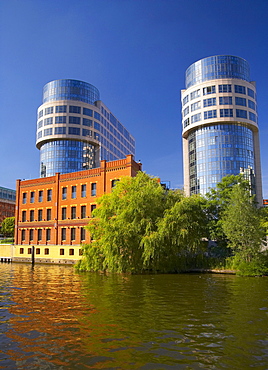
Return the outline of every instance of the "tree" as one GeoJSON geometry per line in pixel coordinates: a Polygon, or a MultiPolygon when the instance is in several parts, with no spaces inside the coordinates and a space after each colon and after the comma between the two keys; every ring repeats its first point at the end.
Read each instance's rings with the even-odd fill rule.
{"type": "Polygon", "coordinates": [[[158,220],[163,217],[165,209],[172,206],[177,200],[182,198],[182,193],[178,192],[166,191],[157,180],[140,171],[137,176],[132,178],[126,177],[121,179],[110,194],[106,194],[99,198],[97,202],[99,207],[94,211],[94,216],[89,222],[87,229],[89,230],[92,240],[90,244],[84,246],[84,257],[78,267],[79,269],[94,270],[105,270],[121,272],[140,272],[144,270],[143,256],[144,248],[142,242],[143,236],[156,230],[158,220]]]}
{"type": "Polygon", "coordinates": [[[12,237],[14,236],[15,222],[15,217],[6,217],[3,221],[1,227],[1,228],[3,235],[7,237],[8,236],[12,237]]]}
{"type": "Polygon", "coordinates": [[[260,252],[262,239],[264,234],[261,224],[261,217],[260,210],[257,208],[255,203],[248,190],[238,184],[234,185],[230,194],[229,202],[222,214],[222,228],[228,239],[228,244],[236,254],[238,254],[245,262],[249,262],[260,252]]]}

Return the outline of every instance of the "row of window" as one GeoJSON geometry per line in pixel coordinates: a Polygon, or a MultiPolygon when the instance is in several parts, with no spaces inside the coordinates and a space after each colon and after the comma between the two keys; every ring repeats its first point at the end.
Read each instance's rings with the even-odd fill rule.
{"type": "MultiPolygon", "coordinates": [[[[51,219],[52,210],[47,208],[45,212],[43,209],[38,209],[37,212],[37,220],[35,218],[36,214],[36,210],[30,210],[29,215],[29,221],[31,222],[36,221],[50,221],[51,219]],[[42,218],[45,217],[47,218],[42,218]]],[[[80,208],[80,218],[83,219],[89,217],[88,215],[87,217],[87,206],[83,204],[80,208]]],[[[70,217],[68,217],[68,218],[75,219],[77,218],[77,207],[75,206],[71,206],[70,209],[70,217]]],[[[61,220],[67,220],[67,207],[62,207],[61,210],[61,220]]],[[[28,222],[27,215],[27,211],[23,209],[22,213],[21,222],[28,222]]],[[[96,207],[96,205],[91,203],[90,208],[90,214],[92,217],[92,213],[96,207]]]]}
{"type": "MultiPolygon", "coordinates": [[[[44,116],[44,115],[53,114],[54,112],[54,107],[55,109],[55,113],[67,113],[67,105],[60,105],[53,107],[53,106],[45,108],[44,110],[40,110],[38,114],[38,118],[40,118],[44,116]]],[[[70,105],[69,108],[69,113],[80,114],[81,114],[81,107],[79,106],[74,106],[70,105]]],[[[83,115],[85,115],[93,117],[93,110],[88,108],[83,108],[83,115]]],[[[94,118],[100,120],[100,115],[99,113],[94,111],[94,118]]]]}
{"type": "MultiPolygon", "coordinates": [[[[85,198],[87,195],[87,184],[82,184],[80,188],[80,194],[81,198],[85,198]]],[[[96,196],[97,194],[97,184],[95,183],[91,183],[90,186],[90,195],[92,196],[96,196]]],[[[71,198],[73,199],[77,198],[77,187],[78,186],[75,185],[71,186],[71,198]]],[[[43,202],[44,198],[44,191],[39,189],[38,194],[38,202],[43,202]]],[[[52,189],[48,189],[46,195],[46,200],[51,202],[52,198],[52,189]]],[[[31,191],[30,194],[30,203],[35,203],[36,191],[31,191]]],[[[67,198],[67,187],[62,187],[62,200],[66,200],[67,198]]],[[[22,193],[22,204],[26,204],[27,202],[27,192],[22,193]]],[[[114,187],[117,180],[112,180],[112,187],[114,187]]]]}
{"type": "MultiPolygon", "coordinates": [[[[50,117],[43,119],[37,122],[39,123],[37,124],[38,128],[40,128],[44,126],[50,125],[54,123],[57,124],[66,124],[67,122],[67,117],[65,116],[56,116],[54,117],[50,117]],[[54,119],[55,117],[55,121],[54,119]]],[[[69,116],[68,124],[81,124],[81,118],[76,116],[69,116]]],[[[83,118],[82,120],[82,124],[85,126],[93,127],[93,122],[92,120],[87,118],[83,118]]],[[[96,122],[94,122],[94,127],[100,127],[100,124],[96,122]]]]}
{"type": "MultiPolygon", "coordinates": [[[[73,248],[69,248],[69,255],[73,255],[75,254],[75,250],[73,248]]],[[[59,251],[61,256],[64,255],[65,255],[65,249],[61,247],[59,251]]],[[[35,251],[35,253],[36,255],[40,255],[40,248],[36,248],[35,251]]],[[[44,251],[44,253],[45,255],[49,255],[49,248],[45,248],[44,251]]],[[[27,248],[27,251],[28,255],[31,255],[32,251],[32,248],[27,248]]],[[[24,249],[22,246],[20,249],[20,254],[24,254],[24,249]]],[[[79,249],[79,255],[81,256],[83,254],[82,249],[79,249]]],[[[25,239],[25,235],[24,233],[24,237],[25,239]]],[[[25,247],[25,251],[26,253],[26,249],[25,247]]],[[[21,231],[26,231],[24,230],[23,230],[21,231]]],[[[23,241],[26,239],[22,240],[23,241]]]]}
{"type": "MultiPolygon", "coordinates": [[[[255,99],[255,92],[251,89],[244,86],[238,85],[234,85],[234,92],[237,93],[242,94],[246,94],[251,97],[255,99]]],[[[186,95],[183,99],[183,105],[184,105],[189,102],[189,99],[192,100],[197,98],[201,96],[201,89],[198,89],[190,93],[190,95],[186,95]]],[[[218,85],[218,92],[220,93],[233,92],[233,86],[230,84],[221,84],[223,85],[218,85]]],[[[216,93],[216,87],[217,86],[213,85],[211,86],[207,86],[203,88],[203,95],[207,95],[216,93]]]]}
{"type": "MultiPolygon", "coordinates": [[[[251,112],[247,112],[246,110],[236,109],[236,117],[239,118],[248,119],[252,121],[257,122],[257,115],[251,112]]],[[[193,115],[185,120],[184,121],[184,128],[188,126],[190,123],[194,123],[200,121],[201,121],[202,118],[201,113],[196,113],[198,114],[193,115]]],[[[217,118],[217,110],[215,109],[216,110],[211,110],[203,112],[203,118],[204,120],[208,119],[217,118]]],[[[220,117],[231,117],[235,116],[233,114],[234,110],[232,109],[221,109],[219,110],[220,114],[220,117]]]]}
{"type": "MultiPolygon", "coordinates": [[[[50,228],[44,230],[40,228],[41,229],[37,229],[37,241],[41,241],[48,242],[51,240],[51,229],[48,229],[50,228]],[[44,236],[44,232],[45,230],[45,234],[44,236]],[[45,240],[42,239],[44,238],[45,240]]],[[[70,240],[72,241],[76,240],[78,236],[77,232],[79,229],[72,227],[70,229],[70,240]]],[[[85,241],[86,239],[86,230],[82,227],[80,227],[80,242],[85,241]]],[[[61,242],[66,241],[67,237],[67,229],[65,228],[61,228],[61,242]]],[[[30,229],[28,237],[29,237],[29,242],[33,241],[34,239],[34,229],[30,229]]],[[[21,232],[21,242],[25,242],[26,240],[26,230],[23,229],[21,232]]],[[[36,254],[39,254],[37,250],[36,248],[36,254]]],[[[31,249],[30,247],[28,250],[29,255],[29,249],[31,249]]]]}

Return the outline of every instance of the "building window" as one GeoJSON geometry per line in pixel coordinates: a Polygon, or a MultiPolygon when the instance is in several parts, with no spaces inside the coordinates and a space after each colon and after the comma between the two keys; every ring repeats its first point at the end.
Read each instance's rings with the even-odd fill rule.
{"type": "Polygon", "coordinates": [[[38,229],[38,241],[41,241],[42,239],[42,229],[38,229]]]}
{"type": "Polygon", "coordinates": [[[69,106],[69,113],[75,113],[80,114],[81,112],[81,107],[77,106],[69,106]]]}
{"type": "Polygon", "coordinates": [[[50,241],[51,237],[51,229],[46,229],[46,241],[50,241]]]}
{"type": "Polygon", "coordinates": [[[76,229],[75,228],[71,228],[71,241],[75,240],[76,238],[76,229]]]}
{"type": "Polygon", "coordinates": [[[91,183],[91,196],[96,196],[96,192],[97,186],[96,188],[96,183],[91,183]]]}
{"type": "Polygon", "coordinates": [[[30,221],[33,222],[34,220],[34,210],[30,210],[30,221]]]}
{"type": "Polygon", "coordinates": [[[26,231],[24,230],[22,230],[21,235],[21,241],[25,241],[26,233],[26,231]]]}
{"type": "Polygon", "coordinates": [[[86,205],[82,205],[81,208],[81,218],[86,218],[86,205]]]}
{"type": "Polygon", "coordinates": [[[47,209],[47,218],[46,216],[47,221],[50,221],[51,219],[52,210],[51,209],[47,209]]]}
{"type": "Polygon", "coordinates": [[[236,117],[243,118],[247,119],[247,111],[238,109],[236,111],[236,117]]]}
{"type": "Polygon", "coordinates": [[[85,231],[84,227],[81,227],[80,232],[80,237],[81,241],[83,241],[87,238],[85,238],[86,232],[85,234],[86,230],[85,231]]]}
{"type": "Polygon", "coordinates": [[[80,117],[73,116],[69,116],[69,124],[80,124],[80,117]]]}
{"type": "Polygon", "coordinates": [[[92,217],[92,212],[93,212],[95,208],[96,210],[96,204],[91,204],[91,208],[90,206],[91,210],[91,215],[92,217]]]}
{"type": "Polygon", "coordinates": [[[232,92],[232,85],[230,84],[223,84],[218,86],[219,93],[232,92]]]}
{"type": "Polygon", "coordinates": [[[38,118],[41,118],[43,115],[43,110],[40,110],[38,116],[38,118]]]}
{"type": "Polygon", "coordinates": [[[246,101],[246,99],[244,98],[239,97],[235,97],[235,103],[236,105],[247,106],[246,101]]]}
{"type": "Polygon", "coordinates": [[[80,133],[80,128],[70,127],[69,128],[68,133],[71,135],[78,135],[79,137],[80,133]]]}
{"type": "Polygon", "coordinates": [[[220,109],[220,117],[233,117],[233,109],[220,109]]]}
{"type": "Polygon", "coordinates": [[[66,207],[63,207],[62,210],[62,218],[61,216],[62,220],[65,220],[67,216],[67,211],[66,207]]]}
{"type": "Polygon", "coordinates": [[[44,253],[45,255],[49,255],[49,248],[45,248],[44,253]]]}
{"type": "Polygon", "coordinates": [[[72,186],[72,191],[71,195],[72,199],[75,199],[76,197],[76,186],[72,186]]]}
{"type": "Polygon", "coordinates": [[[201,120],[201,113],[197,113],[199,114],[196,114],[192,116],[191,117],[191,123],[193,123],[197,122],[201,120]]]}
{"type": "Polygon", "coordinates": [[[204,119],[209,119],[216,118],[217,116],[217,111],[215,110],[212,110],[204,112],[204,119]]]}
{"type": "Polygon", "coordinates": [[[38,221],[42,221],[43,217],[43,211],[44,210],[40,209],[38,211],[38,221]]]}
{"type": "Polygon", "coordinates": [[[31,242],[33,240],[34,230],[32,229],[30,229],[29,238],[31,242]]]}
{"type": "Polygon", "coordinates": [[[64,255],[64,249],[62,247],[60,250],[60,255],[64,255]]]}
{"type": "Polygon", "coordinates": [[[41,189],[39,192],[38,200],[39,202],[43,202],[43,192],[41,189]]]}
{"type": "Polygon", "coordinates": [[[255,94],[253,90],[249,88],[247,88],[248,96],[253,97],[251,98],[255,98],[255,94]]]}
{"type": "Polygon", "coordinates": [[[53,107],[49,107],[45,108],[45,115],[52,114],[53,114],[53,107]]]}
{"type": "Polygon", "coordinates": [[[28,254],[31,254],[32,252],[32,248],[28,248],[28,254]]]}
{"type": "Polygon", "coordinates": [[[52,135],[52,128],[47,128],[49,129],[44,129],[44,136],[47,136],[52,135]]]}
{"type": "Polygon", "coordinates": [[[52,189],[48,189],[47,192],[47,201],[51,201],[52,199],[52,189]]]}
{"type": "Polygon", "coordinates": [[[83,125],[90,127],[92,126],[92,120],[85,118],[83,118],[83,125]]]}
{"type": "Polygon", "coordinates": [[[118,179],[113,179],[111,182],[111,188],[114,188],[116,185],[118,181],[121,181],[118,179]]]}
{"type": "Polygon", "coordinates": [[[255,102],[254,102],[250,100],[248,100],[248,107],[254,110],[256,110],[256,106],[255,102]]]}
{"type": "Polygon", "coordinates": [[[201,101],[197,101],[199,102],[196,102],[192,104],[191,105],[191,112],[197,110],[201,108],[201,101]]]}
{"type": "Polygon", "coordinates": [[[36,248],[36,254],[38,254],[39,256],[40,252],[40,248],[36,248]]]}
{"type": "Polygon", "coordinates": [[[66,113],[67,107],[67,105],[58,105],[60,106],[56,106],[55,109],[55,113],[66,113]]]}
{"type": "Polygon", "coordinates": [[[184,97],[183,100],[183,104],[184,106],[187,102],[188,104],[189,99],[189,95],[188,95],[184,97]]]}
{"type": "Polygon", "coordinates": [[[24,248],[20,248],[20,254],[24,254],[24,248]]]}
{"type": "Polygon", "coordinates": [[[66,122],[66,116],[56,116],[55,119],[55,124],[65,124],[66,122]]]}
{"type": "Polygon", "coordinates": [[[92,131],[87,129],[82,129],[82,136],[92,136],[92,131]]]}
{"type": "Polygon", "coordinates": [[[69,255],[74,255],[74,249],[69,249],[69,255]]]}
{"type": "Polygon", "coordinates": [[[48,117],[50,118],[45,118],[44,121],[44,127],[45,125],[49,125],[53,124],[53,117],[48,117]]]}
{"type": "Polygon", "coordinates": [[[24,209],[22,212],[22,222],[26,222],[26,212],[24,209]]]}
{"type": "Polygon", "coordinates": [[[98,112],[94,111],[94,118],[98,120],[100,120],[100,114],[98,112]]]}
{"type": "Polygon", "coordinates": [[[186,128],[190,123],[190,121],[188,117],[184,122],[184,128],[186,128]]]}
{"type": "Polygon", "coordinates": [[[188,106],[183,110],[183,114],[184,118],[188,113],[189,115],[189,106],[188,106]]]}
{"type": "Polygon", "coordinates": [[[235,93],[246,94],[246,88],[243,86],[239,85],[235,85],[235,93]]]}
{"type": "Polygon", "coordinates": [[[92,118],[93,114],[93,111],[92,110],[87,108],[83,108],[83,115],[91,116],[92,118]]]}
{"type": "Polygon", "coordinates": [[[62,134],[66,134],[66,127],[55,127],[54,132],[55,135],[60,134],[58,135],[62,134]]]}
{"type": "Polygon", "coordinates": [[[34,203],[35,199],[35,192],[33,191],[31,192],[30,193],[30,203],[34,203]]]}
{"type": "Polygon", "coordinates": [[[82,198],[86,197],[86,184],[82,184],[81,187],[81,197],[84,197],[82,198]]]}
{"type": "Polygon", "coordinates": [[[211,86],[208,86],[204,88],[203,89],[203,95],[206,95],[215,93],[216,91],[215,85],[211,86]]]}
{"type": "Polygon", "coordinates": [[[75,219],[76,217],[76,207],[74,206],[72,207],[71,208],[71,219],[75,219]]]}
{"type": "Polygon", "coordinates": [[[255,122],[257,122],[257,118],[255,114],[251,112],[249,112],[249,119],[255,122]]]}
{"type": "Polygon", "coordinates": [[[232,97],[230,96],[223,96],[225,97],[220,97],[219,100],[219,104],[222,105],[232,105],[232,97]]]}
{"type": "Polygon", "coordinates": [[[61,231],[61,240],[64,241],[66,240],[66,228],[62,228],[61,231]]]}
{"type": "Polygon", "coordinates": [[[200,97],[200,89],[196,90],[192,92],[191,91],[190,98],[191,100],[196,98],[199,97],[200,97]]]}
{"type": "Polygon", "coordinates": [[[26,204],[27,198],[27,193],[23,193],[22,196],[22,204],[26,204]]]}
{"type": "Polygon", "coordinates": [[[62,190],[62,200],[66,200],[67,198],[67,187],[63,187],[62,190]]]}
{"type": "Polygon", "coordinates": [[[209,99],[204,99],[203,102],[203,107],[207,107],[216,105],[216,98],[207,98],[209,99]]]}

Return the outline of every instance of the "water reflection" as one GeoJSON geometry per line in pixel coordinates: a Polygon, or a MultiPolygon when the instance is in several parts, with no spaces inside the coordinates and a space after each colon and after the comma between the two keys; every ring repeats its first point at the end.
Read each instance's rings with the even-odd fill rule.
{"type": "Polygon", "coordinates": [[[242,278],[224,275],[168,275],[134,276],[90,274],[75,274],[72,267],[37,265],[32,269],[30,265],[22,264],[0,264],[0,344],[0,368],[11,369],[196,369],[245,369],[253,367],[260,369],[268,369],[267,333],[268,313],[267,291],[268,287],[268,278],[242,278]]]}

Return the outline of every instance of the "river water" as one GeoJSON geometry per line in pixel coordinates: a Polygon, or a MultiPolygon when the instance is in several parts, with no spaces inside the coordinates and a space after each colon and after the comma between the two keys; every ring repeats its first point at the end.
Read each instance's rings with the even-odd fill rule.
{"type": "Polygon", "coordinates": [[[108,275],[92,273],[77,274],[71,266],[44,265],[12,264],[1,263],[0,268],[0,369],[139,369],[145,370],[164,369],[268,369],[268,278],[245,278],[229,275],[196,274],[131,276],[125,275],[108,275]]]}

